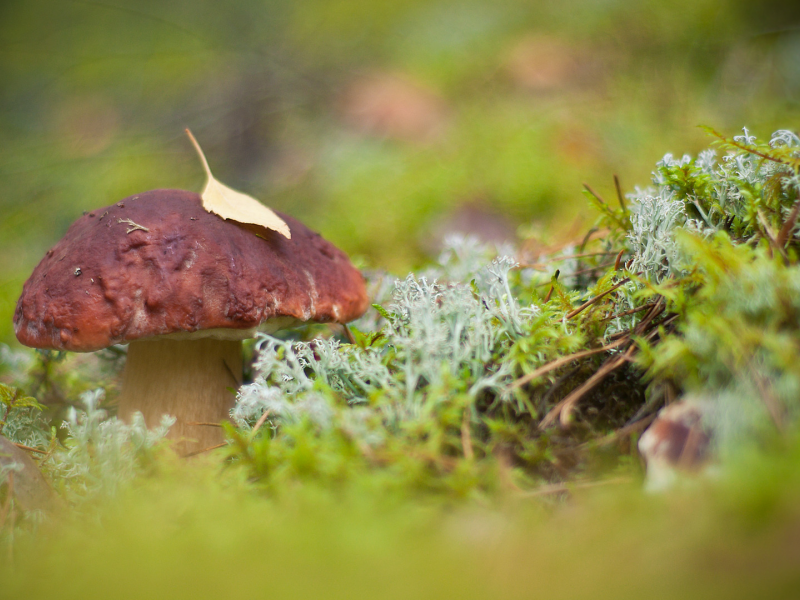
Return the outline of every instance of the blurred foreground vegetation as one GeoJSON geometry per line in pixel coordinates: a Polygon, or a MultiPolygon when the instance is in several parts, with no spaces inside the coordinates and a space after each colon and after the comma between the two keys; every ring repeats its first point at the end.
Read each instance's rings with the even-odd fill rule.
{"type": "Polygon", "coordinates": [[[218,474],[218,465],[165,465],[120,495],[41,526],[34,536],[18,536],[14,560],[0,562],[4,598],[147,598],[158,596],[178,599],[235,595],[298,598],[578,598],[795,598],[800,581],[797,550],[800,531],[798,462],[797,448],[768,456],[742,457],[734,474],[724,481],[665,497],[641,495],[637,481],[575,491],[565,504],[564,493],[530,497],[509,493],[491,502],[451,506],[422,499],[403,503],[357,488],[337,492],[327,489],[287,489],[278,497],[264,498],[236,473],[218,474]]]}

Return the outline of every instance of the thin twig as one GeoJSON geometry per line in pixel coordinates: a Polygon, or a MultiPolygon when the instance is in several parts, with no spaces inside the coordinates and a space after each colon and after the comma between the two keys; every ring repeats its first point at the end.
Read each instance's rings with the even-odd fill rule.
{"type": "Polygon", "coordinates": [[[569,427],[571,417],[577,404],[583,396],[593,389],[607,376],[628,362],[633,355],[636,346],[631,346],[625,353],[611,361],[607,361],[590,379],[563,401],[562,407],[559,412],[559,420],[562,427],[569,427]]]}
{"type": "Polygon", "coordinates": [[[586,191],[587,191],[596,199],[602,204],[607,206],[606,202],[602,199],[602,197],[591,188],[587,183],[582,184],[586,191]]]}
{"type": "MultiPolygon", "coordinates": [[[[560,275],[560,270],[556,270],[551,280],[551,286],[546,295],[544,301],[546,303],[550,301],[553,292],[556,284],[560,275]]],[[[541,287],[537,285],[536,287],[541,287]]]]}
{"type": "MultiPolygon", "coordinates": [[[[761,223],[764,229],[763,234],[767,239],[770,246],[770,250],[774,249],[778,251],[782,256],[788,260],[788,258],[783,247],[776,242],[775,237],[767,220],[760,209],[757,212],[758,219],[761,223]]],[[[769,256],[772,256],[771,251],[769,256]]]]}
{"type": "Polygon", "coordinates": [[[342,323],[342,328],[345,336],[349,343],[353,345],[357,345],[357,342],[353,334],[345,323],[342,323]]]}
{"type": "Polygon", "coordinates": [[[578,359],[597,354],[602,353],[615,348],[625,343],[630,340],[620,340],[599,348],[578,352],[555,360],[542,366],[530,373],[518,379],[509,385],[504,391],[507,392],[522,386],[539,377],[566,364],[578,359]]]}
{"type": "Polygon", "coordinates": [[[800,199],[795,203],[789,216],[779,231],[776,242],[779,247],[784,248],[796,224],[798,216],[800,216],[800,199]]]}
{"type": "Polygon", "coordinates": [[[667,308],[662,296],[656,302],[652,304],[652,309],[645,317],[634,329],[634,334],[640,334],[646,329],[656,316],[657,316],[667,308]]]}
{"type": "Polygon", "coordinates": [[[566,319],[570,319],[601,299],[608,294],[614,291],[623,285],[629,282],[631,278],[626,277],[606,291],[601,293],[589,300],[566,315],[566,319]]]}
{"type": "Polygon", "coordinates": [[[608,336],[608,339],[611,340],[615,341],[624,338],[629,337],[632,332],[628,329],[608,336]]]}
{"type": "Polygon", "coordinates": [[[228,443],[227,441],[216,445],[199,450],[183,455],[183,458],[189,458],[206,452],[226,446],[228,443]]]}
{"type": "Polygon", "coordinates": [[[567,371],[555,380],[541,399],[539,403],[540,406],[547,406],[550,400],[563,383],[574,376],[583,368],[583,364],[579,364],[575,367],[567,371]]]}
{"type": "Polygon", "coordinates": [[[612,358],[607,361],[583,384],[563,399],[547,413],[538,426],[541,429],[545,429],[553,424],[558,417],[563,426],[567,426],[574,407],[581,398],[599,384],[606,376],[625,364],[632,355],[635,346],[631,346],[625,353],[612,358]]]}
{"type": "Polygon", "coordinates": [[[617,271],[620,269],[621,264],[621,260],[623,256],[625,249],[623,248],[624,249],[620,250],[615,260],[614,265],[614,270],[617,271]]]}
{"type": "Polygon", "coordinates": [[[463,414],[461,429],[461,438],[464,457],[468,460],[473,460],[474,456],[470,432],[470,410],[468,406],[464,411],[463,414]]]}
{"type": "Polygon", "coordinates": [[[767,160],[792,167],[792,168],[796,168],[792,162],[788,162],[761,152],[746,144],[743,144],[735,140],[730,140],[712,128],[705,128],[709,133],[718,138],[724,143],[738,148],[767,160]]]}
{"type": "MultiPolygon", "coordinates": [[[[630,329],[607,336],[609,340],[618,340],[621,338],[626,338],[632,334],[630,333],[637,333],[637,330],[632,331],[630,329]]],[[[679,316],[674,314],[652,325],[656,328],[661,326],[665,326],[673,322],[679,316]]],[[[649,334],[647,339],[650,339],[658,333],[657,329],[650,334],[649,334]]],[[[647,307],[651,307],[655,304],[648,304],[647,307]]],[[[660,315],[663,311],[659,311],[660,315]]]]}
{"type": "Polygon", "coordinates": [[[605,446],[613,443],[620,439],[625,438],[644,429],[652,423],[657,416],[657,413],[653,413],[619,429],[608,435],[596,441],[583,444],[579,447],[583,448],[593,443],[599,446],[605,446]]]}
{"type": "Polygon", "coordinates": [[[186,425],[195,426],[203,426],[218,427],[222,427],[221,423],[207,422],[186,422],[186,425]]]}
{"type": "Polygon", "coordinates": [[[266,409],[263,414],[259,418],[251,432],[251,437],[255,435],[255,434],[263,425],[267,419],[270,413],[270,409],[266,409]]]}
{"type": "Polygon", "coordinates": [[[621,189],[620,180],[619,182],[619,177],[615,174],[613,177],[616,191],[621,208],[624,214],[627,215],[628,211],[621,189]]]}
{"type": "Polygon", "coordinates": [[[18,443],[14,443],[15,446],[22,449],[27,451],[45,455],[49,452],[40,449],[28,446],[18,443]]]}
{"type": "Polygon", "coordinates": [[[189,138],[201,160],[204,169],[210,180],[211,177],[211,171],[206,158],[199,144],[196,139],[188,128],[186,128],[185,132],[189,138]]]}
{"type": "Polygon", "coordinates": [[[659,328],[668,326],[678,319],[679,315],[677,314],[673,314],[670,316],[666,317],[662,320],[652,325],[651,332],[644,338],[648,341],[653,341],[659,334],[659,328]]]}
{"type": "Polygon", "coordinates": [[[600,320],[606,321],[613,319],[631,315],[644,310],[648,310],[652,308],[653,303],[649,303],[640,306],[636,308],[625,311],[621,313],[617,313],[609,315],[600,320]]]}

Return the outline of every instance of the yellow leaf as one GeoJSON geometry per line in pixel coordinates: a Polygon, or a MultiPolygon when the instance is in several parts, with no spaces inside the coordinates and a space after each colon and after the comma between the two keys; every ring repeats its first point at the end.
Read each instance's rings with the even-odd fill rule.
{"type": "Polygon", "coordinates": [[[226,186],[214,178],[207,161],[198,143],[190,131],[186,128],[186,132],[198,153],[207,176],[207,182],[201,194],[204,209],[227,220],[233,220],[238,222],[258,225],[276,231],[288,239],[291,239],[289,227],[278,215],[255,199],[251,197],[226,186]]]}

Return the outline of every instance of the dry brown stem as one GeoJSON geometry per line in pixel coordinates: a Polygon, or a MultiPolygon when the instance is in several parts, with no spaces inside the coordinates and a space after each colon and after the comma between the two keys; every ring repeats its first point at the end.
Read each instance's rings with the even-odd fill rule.
{"type": "Polygon", "coordinates": [[[768,240],[770,248],[770,258],[772,255],[772,251],[777,250],[784,258],[788,260],[785,250],[782,246],[777,243],[774,233],[760,208],[757,212],[758,219],[763,228],[763,234],[768,240]]]}
{"type": "Polygon", "coordinates": [[[591,443],[594,443],[599,446],[606,446],[629,436],[634,433],[637,433],[643,430],[653,422],[657,416],[657,413],[654,413],[625,426],[594,442],[587,442],[580,447],[584,448],[591,443]]]}
{"type": "Polygon", "coordinates": [[[781,248],[785,248],[787,241],[788,241],[795,226],[799,215],[800,215],[800,198],[793,206],[791,213],[781,228],[776,239],[776,244],[781,248]]]}
{"type": "Polygon", "coordinates": [[[626,363],[632,357],[635,346],[631,346],[624,354],[613,357],[605,362],[587,381],[563,399],[547,413],[540,423],[538,428],[545,429],[554,424],[555,420],[559,419],[563,427],[569,426],[569,420],[576,404],[583,396],[595,387],[608,375],[626,363]]]}
{"type": "Polygon", "coordinates": [[[468,460],[472,460],[474,456],[470,432],[470,410],[468,406],[463,413],[461,428],[461,438],[464,457],[468,460]]]}
{"type": "Polygon", "coordinates": [[[598,193],[595,192],[587,183],[583,183],[583,188],[587,191],[596,199],[602,204],[607,206],[607,204],[598,193]]]}
{"type": "Polygon", "coordinates": [[[181,457],[186,458],[193,457],[206,452],[226,446],[229,442],[223,442],[218,444],[185,454],[181,457]]]}
{"type": "Polygon", "coordinates": [[[621,266],[621,260],[623,256],[625,250],[624,249],[620,250],[616,257],[614,264],[614,269],[615,271],[619,271],[621,266]]]}
{"type": "Polygon", "coordinates": [[[18,443],[14,443],[15,446],[21,449],[31,452],[45,455],[49,453],[48,452],[40,449],[28,446],[18,443]]]}
{"type": "Polygon", "coordinates": [[[616,191],[619,203],[621,208],[626,215],[628,214],[628,211],[621,188],[619,177],[615,174],[613,177],[616,191]]]}
{"type": "Polygon", "coordinates": [[[348,324],[342,324],[342,328],[345,336],[349,343],[353,345],[357,345],[357,342],[353,334],[347,325],[348,324]]]}
{"type": "Polygon", "coordinates": [[[506,388],[505,392],[508,392],[516,388],[520,387],[541,376],[566,364],[578,359],[597,354],[616,348],[629,340],[620,340],[599,348],[578,352],[555,360],[516,380],[506,388]]]}
{"type": "Polygon", "coordinates": [[[633,309],[632,309],[619,313],[611,314],[607,316],[602,319],[604,321],[631,315],[640,312],[644,310],[648,310],[652,308],[653,304],[646,304],[633,309]]]}
{"type": "Polygon", "coordinates": [[[255,435],[255,434],[263,425],[267,419],[270,413],[270,409],[266,409],[263,413],[258,420],[254,426],[253,430],[251,432],[251,436],[255,435]]]}
{"type": "MultiPolygon", "coordinates": [[[[568,427],[576,405],[584,395],[596,387],[603,379],[626,363],[632,360],[636,347],[635,343],[629,347],[625,353],[611,358],[604,363],[587,381],[564,398],[546,414],[538,426],[541,430],[553,425],[557,417],[563,427],[568,427]]],[[[640,334],[645,331],[655,318],[666,309],[666,305],[662,297],[660,297],[643,321],[636,326],[634,333],[640,334]]],[[[614,343],[620,345],[630,341],[630,332],[626,336],[614,343]]],[[[675,319],[675,314],[658,325],[666,324],[675,319]]],[[[648,335],[648,340],[659,334],[657,329],[648,335]]]]}
{"type": "Polygon", "coordinates": [[[566,319],[570,319],[575,316],[607,295],[631,280],[628,276],[607,290],[601,293],[589,300],[566,315],[566,319]]]}

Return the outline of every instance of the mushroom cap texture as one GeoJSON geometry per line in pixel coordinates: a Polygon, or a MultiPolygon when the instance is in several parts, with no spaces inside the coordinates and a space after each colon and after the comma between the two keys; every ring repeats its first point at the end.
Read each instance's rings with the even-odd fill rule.
{"type": "Polygon", "coordinates": [[[129,197],[113,205],[83,214],[45,256],[25,284],[14,315],[15,334],[21,343],[34,347],[88,352],[116,344],[157,336],[213,329],[249,330],[273,319],[344,323],[362,315],[369,305],[363,277],[343,252],[293,218],[280,214],[291,229],[291,241],[271,230],[227,221],[203,209],[200,195],[180,190],[154,190],[129,197]]]}
{"type": "Polygon", "coordinates": [[[709,411],[707,405],[683,400],[671,404],[660,411],[658,416],[640,438],[638,444],[639,450],[649,467],[654,462],[691,469],[696,469],[704,465],[709,460],[712,433],[702,422],[709,411]]]}

